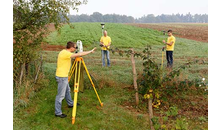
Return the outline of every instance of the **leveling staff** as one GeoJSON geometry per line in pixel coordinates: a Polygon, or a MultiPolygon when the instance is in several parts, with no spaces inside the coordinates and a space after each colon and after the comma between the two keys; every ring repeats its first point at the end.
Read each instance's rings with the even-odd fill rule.
{"type": "Polygon", "coordinates": [[[56,80],[58,84],[58,92],[56,96],[55,103],[55,116],[63,118],[67,116],[68,115],[63,114],[61,109],[62,103],[63,98],[64,100],[64,96],[66,100],[69,108],[72,108],[73,106],[73,101],[71,97],[69,84],[68,81],[68,75],[71,65],[71,58],[80,57],[94,52],[96,48],[95,48],[90,51],[83,52],[77,53],[71,53],[75,51],[77,47],[76,48],[76,43],[69,41],[66,46],[66,49],[62,50],[58,55],[57,63],[56,76],[56,80]]]}

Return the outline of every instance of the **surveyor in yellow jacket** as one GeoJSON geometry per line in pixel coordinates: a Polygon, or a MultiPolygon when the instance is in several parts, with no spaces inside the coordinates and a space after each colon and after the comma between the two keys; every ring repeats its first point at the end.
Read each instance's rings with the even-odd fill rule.
{"type": "Polygon", "coordinates": [[[104,37],[103,35],[100,40],[100,45],[102,46],[101,50],[102,56],[102,65],[104,68],[105,64],[105,55],[107,59],[107,66],[110,67],[110,61],[109,50],[111,43],[111,39],[108,35],[107,37],[107,31],[106,30],[102,33],[104,33],[104,37]]]}
{"type": "Polygon", "coordinates": [[[173,66],[173,55],[174,47],[176,39],[175,38],[172,34],[172,30],[168,30],[168,34],[167,43],[164,39],[163,42],[165,45],[166,43],[166,54],[167,64],[167,68],[172,68],[173,66]]]}
{"type": "Polygon", "coordinates": [[[77,53],[71,53],[75,51],[77,47],[76,48],[76,43],[70,41],[70,42],[67,43],[66,48],[67,49],[62,50],[58,55],[57,63],[56,76],[56,80],[58,84],[58,89],[55,101],[55,116],[63,118],[67,116],[68,115],[63,114],[61,108],[62,104],[62,100],[65,98],[67,102],[69,108],[72,108],[73,106],[73,101],[71,97],[69,84],[68,81],[68,75],[71,65],[71,58],[80,57],[94,52],[96,48],[95,48],[90,51],[81,52],[77,53]]]}

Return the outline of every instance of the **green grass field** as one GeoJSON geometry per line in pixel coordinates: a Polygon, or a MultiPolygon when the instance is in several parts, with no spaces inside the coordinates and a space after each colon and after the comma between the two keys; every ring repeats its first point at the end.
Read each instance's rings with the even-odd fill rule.
{"type": "MultiPolygon", "coordinates": [[[[119,24],[107,23],[105,27],[105,28],[108,32],[108,35],[111,37],[113,45],[116,47],[121,47],[125,48],[134,47],[142,47],[148,44],[154,45],[155,44],[159,44],[161,40],[160,34],[161,33],[153,30],[140,29],[135,27],[129,26],[123,24],[119,24]]],[[[57,36],[57,32],[56,31],[52,33],[49,35],[47,40],[46,40],[49,44],[58,45],[65,45],[67,41],[75,41],[80,40],[83,42],[84,46],[88,46],[93,45],[98,43],[95,42],[99,42],[100,39],[102,34],[102,31],[99,23],[74,23],[74,29],[69,28],[69,27],[70,26],[66,25],[61,29],[61,33],[60,36],[57,36]]]]}
{"type": "MultiPolygon", "coordinates": [[[[77,107],[76,124],[71,126],[71,117],[72,109],[68,108],[64,99],[62,107],[63,113],[69,115],[64,119],[56,118],[54,115],[54,103],[57,90],[57,85],[54,77],[56,68],[56,59],[59,52],[57,51],[43,51],[42,53],[45,60],[43,67],[46,83],[42,88],[30,102],[28,106],[17,110],[14,113],[14,129],[34,129],[38,130],[45,129],[61,129],[65,130],[70,129],[91,129],[97,130],[122,129],[135,130],[133,129],[143,130],[150,129],[147,111],[147,103],[142,101],[139,107],[134,107],[134,92],[132,91],[132,68],[130,58],[125,56],[122,57],[117,54],[110,54],[111,62],[111,68],[102,68],[101,59],[101,50],[96,42],[99,41],[101,34],[101,30],[100,23],[74,23],[74,29],[70,29],[68,25],[64,25],[59,36],[56,31],[51,33],[45,40],[50,44],[55,45],[66,45],[66,42],[80,40],[84,43],[84,50],[89,50],[96,46],[97,48],[96,52],[90,55],[84,57],[85,62],[90,73],[93,77],[100,97],[105,106],[102,109],[88,80],[87,76],[85,76],[85,85],[87,88],[84,92],[79,94],[78,102],[82,105],[77,107]],[[124,103],[129,102],[129,104],[124,103]]],[[[161,48],[163,47],[162,40],[167,37],[160,32],[149,29],[144,29],[122,24],[106,23],[105,27],[108,31],[108,35],[112,38],[112,48],[117,47],[121,49],[126,50],[132,47],[135,51],[140,52],[148,45],[152,45],[152,55],[157,63],[161,64],[161,48]]],[[[183,78],[193,79],[205,77],[208,83],[208,43],[194,41],[177,37],[176,42],[174,56],[174,69],[188,61],[199,60],[199,62],[205,62],[205,64],[195,64],[183,71],[183,78]]],[[[188,129],[208,129],[207,115],[192,116],[182,115],[188,124],[188,129]]],[[[142,71],[142,60],[139,58],[135,58],[136,65],[138,73],[142,71]]],[[[171,121],[169,124],[169,128],[175,128],[175,122],[171,121]]],[[[158,110],[154,112],[162,112],[158,110]]],[[[207,100],[203,102],[207,103],[207,100]]]]}

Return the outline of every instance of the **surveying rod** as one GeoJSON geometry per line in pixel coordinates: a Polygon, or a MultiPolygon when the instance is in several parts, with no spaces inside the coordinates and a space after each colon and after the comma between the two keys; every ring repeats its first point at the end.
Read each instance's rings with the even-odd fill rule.
{"type": "Polygon", "coordinates": [[[102,37],[103,35],[103,31],[105,23],[101,23],[102,31],[102,37]]]}

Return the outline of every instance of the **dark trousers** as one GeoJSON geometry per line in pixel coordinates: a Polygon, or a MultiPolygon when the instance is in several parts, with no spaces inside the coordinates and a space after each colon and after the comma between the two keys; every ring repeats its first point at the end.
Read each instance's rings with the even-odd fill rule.
{"type": "Polygon", "coordinates": [[[166,51],[167,67],[169,68],[172,68],[173,64],[173,51],[166,51]]]}

